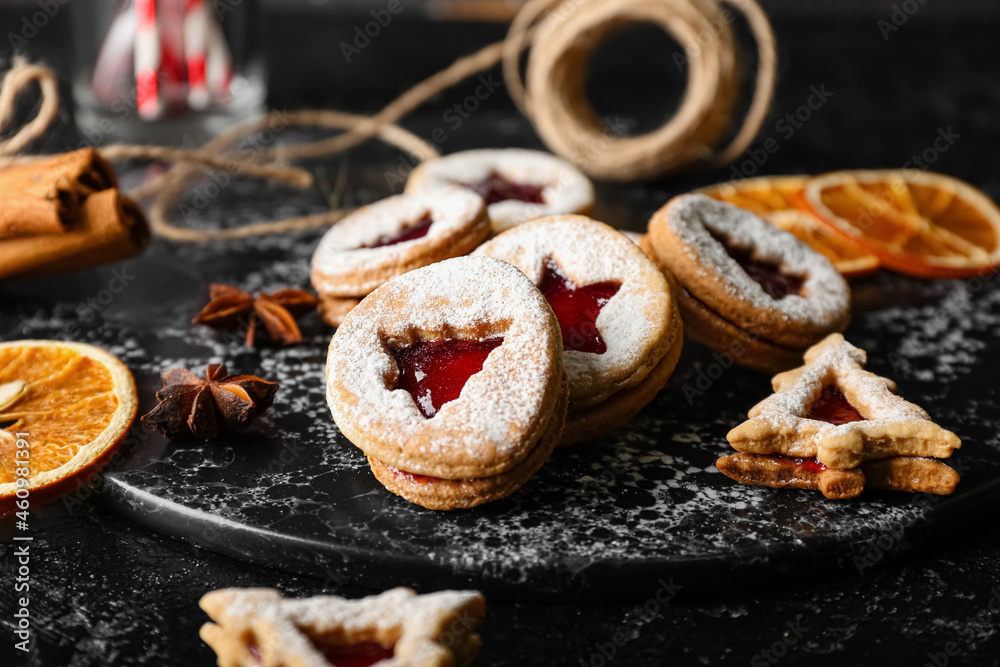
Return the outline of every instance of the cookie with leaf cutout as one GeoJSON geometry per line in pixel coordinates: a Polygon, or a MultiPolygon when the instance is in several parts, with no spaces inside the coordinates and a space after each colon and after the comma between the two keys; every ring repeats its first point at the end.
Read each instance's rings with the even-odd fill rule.
{"type": "Polygon", "coordinates": [[[804,366],[775,376],[771,382],[776,392],[750,410],[749,420],[730,431],[726,439],[741,454],[722,458],[716,463],[720,470],[738,481],[766,486],[819,489],[828,497],[855,497],[865,486],[935,493],[951,493],[958,481],[957,473],[935,459],[948,458],[962,443],[956,435],[933,422],[923,409],[894,394],[895,382],[863,370],[868,358],[865,352],[847,342],[841,334],[832,334],[806,352],[804,366]]]}
{"type": "Polygon", "coordinates": [[[219,667],[274,667],[295,665],[299,667],[356,667],[371,665],[382,667],[463,667],[470,664],[479,652],[480,638],[476,631],[485,614],[485,599],[476,591],[445,591],[424,595],[405,588],[396,588],[375,596],[352,600],[334,596],[318,596],[302,599],[287,599],[274,589],[231,589],[214,590],[201,598],[200,606],[214,621],[201,627],[200,636],[216,653],[219,667]]]}

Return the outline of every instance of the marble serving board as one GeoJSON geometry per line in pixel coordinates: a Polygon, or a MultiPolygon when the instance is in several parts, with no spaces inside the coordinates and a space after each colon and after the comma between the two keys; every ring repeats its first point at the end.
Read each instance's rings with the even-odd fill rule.
{"type": "Polygon", "coordinates": [[[471,510],[438,512],[423,509],[387,492],[373,477],[362,454],[337,431],[324,399],[324,359],[331,332],[314,314],[303,320],[305,344],[247,349],[240,339],[188,324],[207,300],[208,283],[221,282],[256,291],[308,285],[308,262],[319,234],[302,233],[226,244],[178,245],[158,241],[141,259],[64,278],[27,281],[0,288],[0,339],[69,338],[103,346],[126,361],[138,380],[142,413],[153,408],[161,370],[183,366],[201,374],[208,363],[226,362],[231,372],[254,374],[281,382],[274,406],[245,433],[211,442],[171,442],[137,425],[116,462],[99,483],[107,503],[139,522],[202,547],[267,566],[314,575],[329,584],[348,582],[365,586],[474,587],[513,597],[541,592],[599,595],[646,591],[659,579],[714,580],[755,572],[813,571],[823,560],[862,570],[917,542],[936,524],[1000,495],[1000,410],[996,394],[1000,352],[1000,280],[922,282],[882,273],[855,283],[855,319],[846,335],[870,354],[869,370],[896,378],[903,396],[925,407],[938,422],[961,435],[965,446],[950,460],[964,475],[958,492],[946,498],[871,491],[851,501],[827,501],[816,492],[775,490],[738,485],[715,470],[714,460],[730,450],[724,437],[769,390],[769,377],[720,363],[707,349],[688,341],[678,368],[665,390],[624,429],[588,445],[558,449],[544,468],[513,497],[471,510]]]}

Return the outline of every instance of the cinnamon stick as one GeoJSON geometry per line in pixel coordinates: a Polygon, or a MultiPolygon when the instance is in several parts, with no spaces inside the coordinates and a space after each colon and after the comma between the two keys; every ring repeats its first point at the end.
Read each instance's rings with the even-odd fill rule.
{"type": "Polygon", "coordinates": [[[23,277],[64,272],[119,261],[136,255],[148,245],[150,238],[148,223],[140,207],[136,203],[113,188],[99,191],[88,196],[81,205],[76,219],[70,223],[65,231],[0,240],[0,280],[14,276],[23,277]]]}
{"type": "Polygon", "coordinates": [[[0,171],[0,240],[21,237],[64,232],[77,217],[82,204],[91,194],[117,187],[117,181],[113,168],[90,147],[73,152],[0,171]]]}

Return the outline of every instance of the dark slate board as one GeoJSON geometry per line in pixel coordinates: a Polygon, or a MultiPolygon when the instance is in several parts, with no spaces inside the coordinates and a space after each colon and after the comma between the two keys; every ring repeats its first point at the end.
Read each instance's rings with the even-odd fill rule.
{"type": "MultiPolygon", "coordinates": [[[[903,396],[926,408],[938,422],[962,436],[966,446],[950,460],[964,475],[958,493],[946,498],[872,492],[850,502],[825,501],[819,494],[739,486],[713,469],[715,458],[730,451],[724,437],[770,389],[769,378],[737,367],[721,369],[709,350],[689,342],[665,391],[624,430],[585,446],[558,450],[546,466],[515,496],[476,509],[446,513],[423,510],[387,492],[374,480],[360,451],[340,436],[325,404],[323,367],[330,330],[313,314],[303,321],[304,345],[250,350],[240,341],[188,323],[207,301],[208,284],[219,281],[253,291],[308,285],[309,260],[320,233],[306,232],[224,243],[178,244],[157,240],[141,258],[76,274],[0,285],[0,340],[43,338],[79,340],[99,345],[120,356],[137,375],[141,413],[153,408],[161,370],[182,366],[201,373],[208,363],[226,362],[231,370],[281,381],[276,403],[248,432],[211,443],[169,442],[137,425],[114,465],[95,483],[109,504],[143,524],[219,552],[264,565],[363,586],[478,587],[496,594],[640,595],[663,576],[715,582],[753,572],[812,571],[827,564],[863,570],[921,539],[935,524],[1000,496],[1000,421],[996,377],[1000,362],[1000,280],[920,281],[884,273],[855,282],[855,319],[846,335],[870,354],[869,369],[896,379],[903,396]]],[[[324,210],[321,194],[236,179],[221,190],[204,181],[188,191],[183,224],[227,226],[274,216],[301,215],[324,210]]],[[[636,230],[671,195],[712,182],[710,173],[669,184],[599,185],[597,218],[636,230]]],[[[357,205],[386,195],[386,169],[394,170],[399,154],[389,148],[370,143],[351,160],[344,205],[357,205]]],[[[502,120],[528,134],[525,123],[487,114],[469,135],[485,135],[502,120]]],[[[333,162],[316,168],[321,191],[328,191],[345,162],[333,162]]],[[[304,133],[289,129],[283,140],[301,140],[304,133]]],[[[87,493],[62,500],[71,505],[87,493]]]]}
{"type": "Polygon", "coordinates": [[[318,235],[312,233],[198,247],[158,243],[141,259],[125,264],[126,287],[117,294],[104,295],[114,269],[14,285],[0,292],[0,338],[71,338],[101,345],[124,359],[138,378],[142,412],[152,408],[160,370],[183,365],[200,373],[206,364],[225,360],[233,372],[258,374],[282,383],[275,406],[246,433],[211,443],[172,443],[137,426],[125,448],[125,456],[103,480],[107,502],[137,521],[215,551],[273,567],[361,585],[474,586],[512,597],[527,593],[630,594],[663,577],[681,576],[715,580],[752,571],[814,570],[824,560],[862,569],[911,544],[932,525],[1000,494],[1000,419],[995,380],[1000,354],[1000,284],[957,281],[922,282],[882,273],[855,284],[856,315],[847,337],[871,354],[870,370],[896,378],[902,393],[962,437],[966,445],[951,461],[964,473],[959,492],[947,498],[871,492],[856,500],[833,503],[812,492],[780,491],[737,485],[713,469],[714,460],[729,450],[724,436],[769,389],[768,378],[736,367],[722,370],[707,349],[689,342],[670,385],[627,428],[590,445],[558,450],[544,469],[513,497],[479,508],[447,513],[424,510],[388,493],[374,480],[361,453],[340,435],[324,402],[323,362],[330,333],[314,314],[304,321],[305,345],[249,350],[238,341],[186,323],[207,300],[207,283],[215,281],[266,290],[308,283],[308,260],[318,235]],[[59,300],[48,296],[58,284],[59,300]]]}

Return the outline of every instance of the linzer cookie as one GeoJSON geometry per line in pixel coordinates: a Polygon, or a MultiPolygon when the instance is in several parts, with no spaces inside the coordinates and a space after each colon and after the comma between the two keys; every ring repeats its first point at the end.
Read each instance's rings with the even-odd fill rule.
{"type": "Polygon", "coordinates": [[[393,279],[364,299],[345,319],[331,341],[327,365],[327,401],[341,433],[364,452],[377,479],[392,492],[429,509],[451,509],[475,506],[514,493],[543,465],[562,436],[569,391],[563,368],[560,327],[546,300],[525,275],[504,261],[483,257],[461,257],[425,267],[393,279]]]}
{"type": "Polygon", "coordinates": [[[953,492],[960,480],[958,473],[947,465],[934,458],[902,456],[864,462],[857,467],[844,470],[829,468],[811,458],[739,453],[719,458],[716,467],[727,476],[741,483],[782,489],[786,488],[818,490],[828,499],[844,499],[856,497],[866,488],[947,495],[953,492]]]}
{"type": "Polygon", "coordinates": [[[558,214],[588,213],[594,205],[594,188],[585,175],[566,161],[545,152],[520,149],[483,149],[460,152],[423,162],[412,171],[406,183],[406,192],[419,192],[447,185],[460,185],[476,192],[485,199],[494,232],[498,233],[531,219],[558,214]]]}
{"type": "Polygon", "coordinates": [[[547,299],[560,323],[564,363],[570,387],[569,411],[563,443],[572,443],[588,439],[622,426],[652,400],[668,380],[678,361],[683,341],[682,326],[676,306],[663,275],[630,238],[604,224],[582,216],[568,215],[538,219],[504,232],[476,250],[474,254],[501,258],[522,270],[547,299]]]}
{"type": "Polygon", "coordinates": [[[376,596],[353,600],[332,596],[318,596],[302,599],[286,599],[274,589],[232,589],[212,590],[201,598],[200,607],[215,621],[202,626],[200,636],[216,653],[219,667],[287,666],[310,667],[357,667],[383,664],[387,667],[467,667],[478,654],[482,642],[476,631],[485,614],[485,599],[476,591],[444,591],[423,595],[404,588],[393,589],[376,596]]]}
{"type": "Polygon", "coordinates": [[[828,334],[844,330],[850,318],[850,292],[846,281],[826,258],[789,233],[777,228],[749,212],[702,195],[684,195],[673,199],[650,220],[646,250],[654,257],[677,296],[686,331],[693,338],[751,368],[766,371],[786,370],[800,363],[805,350],[828,334]]]}
{"type": "Polygon", "coordinates": [[[357,210],[333,227],[325,234],[313,256],[311,275],[312,283],[320,296],[320,309],[326,323],[337,327],[349,312],[368,294],[393,277],[442,260],[467,254],[488,237],[490,230],[483,199],[464,189],[453,186],[425,192],[394,196],[357,210]]]}
{"type": "Polygon", "coordinates": [[[864,370],[867,354],[846,341],[841,334],[834,334],[807,351],[804,366],[775,376],[772,382],[775,393],[751,409],[748,421],[729,432],[728,441],[740,454],[721,458],[716,464],[723,473],[741,482],[768,486],[818,489],[831,499],[857,496],[865,487],[945,494],[952,492],[959,480],[956,472],[935,459],[947,458],[962,444],[957,436],[931,421],[925,410],[895,395],[895,383],[864,370]]]}

